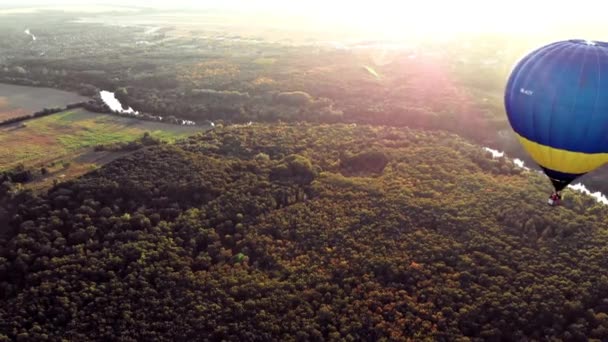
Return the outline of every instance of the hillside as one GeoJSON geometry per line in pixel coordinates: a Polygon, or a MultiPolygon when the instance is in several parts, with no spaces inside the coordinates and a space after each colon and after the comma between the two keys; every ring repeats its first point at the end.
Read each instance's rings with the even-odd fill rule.
{"type": "MultiPolygon", "coordinates": [[[[230,24],[218,30],[206,19],[196,23],[195,28],[181,15],[194,16],[190,11],[177,16],[163,16],[163,23],[150,26],[148,14],[142,13],[129,18],[130,25],[106,25],[81,22],[79,14],[61,13],[6,15],[0,25],[0,42],[4,44],[0,61],[0,82],[37,87],[21,93],[37,94],[41,86],[71,91],[87,97],[95,96],[101,90],[113,91],[121,103],[143,113],[190,120],[204,124],[209,120],[219,124],[257,122],[353,123],[450,131],[476,143],[506,152],[510,156],[524,160],[530,167],[534,164],[512,133],[504,108],[505,82],[514,65],[524,54],[555,39],[565,39],[552,30],[551,37],[482,33],[455,36],[450,39],[413,41],[395,45],[381,39],[366,40],[359,36],[353,40],[329,42],[328,32],[323,32],[320,41],[309,36],[303,44],[293,44],[297,32],[289,32],[290,40],[276,40],[276,29],[261,35],[253,34],[250,23],[260,18],[248,22],[246,34],[230,24]],[[35,43],[22,30],[26,21],[38,38],[35,43]],[[131,26],[142,21],[148,24],[131,26]]],[[[582,182],[591,190],[608,193],[607,167],[581,177],[582,182]]],[[[26,103],[49,106],[53,103],[33,95],[26,103]]],[[[0,109],[16,101],[14,92],[0,104],[0,109]]],[[[66,173],[67,178],[82,172],[66,173]]]]}
{"type": "Polygon", "coordinates": [[[567,191],[565,207],[549,208],[544,202],[550,184],[539,174],[521,171],[504,159],[492,160],[477,146],[448,133],[384,127],[296,124],[229,127],[202,133],[175,144],[147,147],[72,181],[55,186],[45,195],[37,197],[2,186],[4,214],[13,217],[0,248],[0,336],[6,339],[161,341],[219,340],[241,341],[396,340],[549,340],[583,341],[587,338],[608,339],[608,277],[602,274],[608,265],[607,209],[586,197],[567,191]]]}

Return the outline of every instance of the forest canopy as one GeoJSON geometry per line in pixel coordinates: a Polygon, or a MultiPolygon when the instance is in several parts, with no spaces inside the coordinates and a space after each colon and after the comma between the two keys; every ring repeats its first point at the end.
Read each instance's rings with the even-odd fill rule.
{"type": "Polygon", "coordinates": [[[504,158],[493,160],[482,149],[450,133],[362,125],[256,124],[249,126],[218,128],[171,145],[150,145],[75,180],[57,185],[41,196],[6,187],[1,202],[11,222],[0,244],[0,337],[6,340],[249,340],[253,341],[368,340],[557,340],[576,341],[608,339],[608,277],[604,276],[608,249],[607,208],[582,195],[566,191],[564,207],[548,208],[544,201],[549,184],[541,175],[520,169],[504,158]]]}

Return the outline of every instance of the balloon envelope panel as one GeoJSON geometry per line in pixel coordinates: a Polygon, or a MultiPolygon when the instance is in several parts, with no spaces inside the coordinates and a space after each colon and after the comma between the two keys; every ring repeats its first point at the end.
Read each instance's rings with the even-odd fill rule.
{"type": "Polygon", "coordinates": [[[608,44],[601,42],[590,42],[582,40],[568,40],[554,43],[543,47],[527,55],[516,65],[509,78],[505,93],[505,106],[509,121],[525,149],[553,180],[568,182],[581,175],[595,169],[608,161],[608,44]]]}

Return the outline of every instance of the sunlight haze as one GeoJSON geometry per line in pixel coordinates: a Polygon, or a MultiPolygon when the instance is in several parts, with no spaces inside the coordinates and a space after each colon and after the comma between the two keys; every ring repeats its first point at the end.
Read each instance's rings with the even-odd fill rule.
{"type": "Polygon", "coordinates": [[[148,1],[135,0],[119,1],[84,1],[66,0],[58,2],[40,1],[13,2],[0,0],[0,7],[29,7],[33,6],[59,8],[66,5],[82,10],[88,6],[131,6],[166,9],[227,10],[243,14],[256,15],[258,20],[249,17],[248,24],[257,25],[270,20],[282,21],[284,25],[302,25],[312,29],[347,30],[377,35],[381,38],[399,39],[419,35],[424,35],[436,38],[447,35],[467,33],[478,34],[502,33],[523,35],[530,34],[567,34],[571,37],[583,37],[589,39],[608,40],[601,30],[608,4],[600,1],[586,0],[578,1],[552,0],[527,1],[523,0],[503,1],[489,1],[475,0],[453,1],[434,0],[422,1],[400,1],[384,0],[351,2],[353,1],[328,1],[314,0],[303,2],[287,2],[279,0],[263,0],[257,1],[231,0],[218,2],[185,0],[171,1],[156,0],[148,1]]]}
{"type": "Polygon", "coordinates": [[[608,90],[608,1],[574,0],[301,0],[0,0],[0,341],[608,341],[608,90]]]}

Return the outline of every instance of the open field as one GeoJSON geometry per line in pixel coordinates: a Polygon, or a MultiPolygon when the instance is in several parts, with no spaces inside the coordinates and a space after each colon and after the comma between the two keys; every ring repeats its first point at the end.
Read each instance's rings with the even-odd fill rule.
{"type": "Polygon", "coordinates": [[[0,121],[29,114],[28,111],[21,108],[17,108],[11,105],[8,98],[4,96],[0,96],[0,121]]]}
{"type": "Polygon", "coordinates": [[[171,125],[103,114],[91,113],[82,109],[72,110],[0,128],[0,171],[13,168],[20,164],[30,167],[47,167],[51,173],[42,181],[49,182],[54,178],[62,179],[80,175],[125,154],[121,152],[98,152],[92,151],[96,145],[132,141],[148,132],[153,136],[170,141],[188,136],[204,129],[199,127],[171,125]]]}
{"type": "Polygon", "coordinates": [[[32,113],[44,109],[42,108],[64,107],[68,104],[87,100],[88,99],[77,94],[50,88],[43,88],[13,85],[0,83],[0,121],[32,113]]]}

